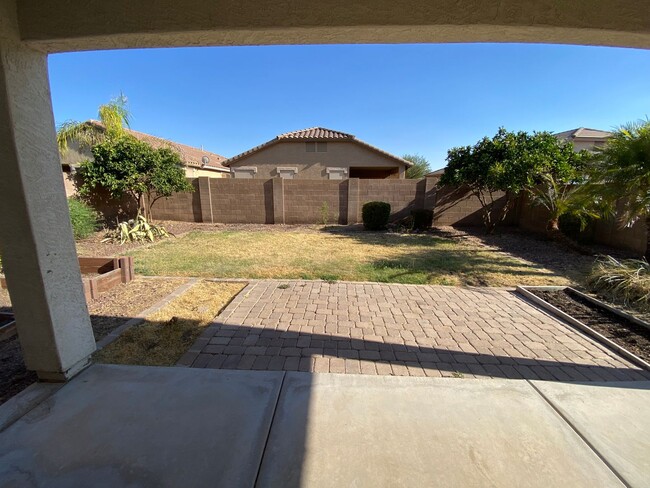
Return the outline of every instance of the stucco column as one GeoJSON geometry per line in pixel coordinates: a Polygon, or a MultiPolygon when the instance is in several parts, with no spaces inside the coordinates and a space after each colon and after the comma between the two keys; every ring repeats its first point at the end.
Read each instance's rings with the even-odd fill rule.
{"type": "Polygon", "coordinates": [[[425,186],[423,202],[423,209],[435,209],[436,199],[437,178],[429,177],[425,177],[425,186]]]}
{"type": "Polygon", "coordinates": [[[349,178],[348,181],[348,195],[347,218],[347,223],[348,225],[357,223],[359,220],[359,178],[349,178]]]}
{"type": "Polygon", "coordinates": [[[273,213],[273,224],[285,224],[284,192],[284,181],[281,177],[276,177],[272,179],[273,213]]]}
{"type": "Polygon", "coordinates": [[[210,178],[208,177],[198,177],[198,187],[202,218],[202,222],[207,223],[214,223],[212,204],[210,178]]]}
{"type": "Polygon", "coordinates": [[[67,379],[84,367],[96,347],[84,295],[68,211],[56,142],[48,79],[46,55],[24,47],[18,40],[14,0],[0,0],[0,247],[9,290],[16,318],[18,334],[27,368],[36,371],[41,379],[59,381],[67,379]]]}

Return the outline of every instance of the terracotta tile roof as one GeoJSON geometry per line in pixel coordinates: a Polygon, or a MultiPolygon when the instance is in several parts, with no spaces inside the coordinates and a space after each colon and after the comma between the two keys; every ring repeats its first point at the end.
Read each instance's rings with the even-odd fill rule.
{"type": "Polygon", "coordinates": [[[566,131],[555,134],[555,136],[561,139],[571,140],[578,139],[606,139],[612,136],[612,132],[581,127],[576,129],[566,131]]]}
{"type": "Polygon", "coordinates": [[[307,140],[324,141],[331,140],[344,142],[348,141],[356,143],[390,158],[395,160],[399,163],[411,167],[413,163],[391,154],[365,142],[358,139],[353,135],[321,127],[314,127],[285,133],[277,136],[273,139],[230,158],[221,163],[225,166],[230,166],[230,164],[244,158],[265,148],[280,142],[285,142],[289,140],[307,140]]]}
{"type": "MultiPolygon", "coordinates": [[[[197,148],[141,132],[126,128],[125,131],[129,134],[138,139],[149,144],[155,148],[170,147],[178,152],[184,164],[187,166],[208,169],[212,169],[224,172],[230,171],[221,164],[227,159],[224,156],[197,148]],[[204,166],[202,160],[205,155],[209,158],[209,163],[204,166]]],[[[97,126],[103,128],[103,124],[99,121],[91,120],[89,123],[97,126]]]]}
{"type": "Polygon", "coordinates": [[[320,139],[331,140],[329,139],[340,140],[345,139],[352,140],[356,138],[353,135],[320,127],[315,127],[286,133],[277,136],[278,139],[307,139],[311,140],[320,139]]]}

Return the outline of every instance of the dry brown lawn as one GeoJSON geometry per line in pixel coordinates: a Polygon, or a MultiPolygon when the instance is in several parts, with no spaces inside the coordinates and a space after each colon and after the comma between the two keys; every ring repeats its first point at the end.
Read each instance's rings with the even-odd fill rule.
{"type": "Polygon", "coordinates": [[[159,311],[149,316],[144,323],[127,330],[115,341],[96,353],[95,358],[96,362],[119,364],[161,366],[173,366],[188,349],[203,330],[238,293],[245,287],[245,283],[231,283],[200,281],[179,297],[175,299],[159,311]]]}
{"type": "Polygon", "coordinates": [[[575,266],[551,266],[547,263],[535,263],[534,256],[556,252],[549,243],[539,242],[539,252],[530,252],[523,258],[512,252],[504,252],[497,247],[484,244],[476,239],[457,238],[428,234],[423,235],[387,233],[313,231],[277,232],[271,229],[258,231],[230,230],[214,232],[192,232],[180,239],[171,239],[156,246],[132,251],[138,273],[150,275],[238,278],[311,279],[454,285],[497,286],[513,286],[519,284],[567,284],[582,276],[585,261],[573,256],[568,257],[575,266]]]}

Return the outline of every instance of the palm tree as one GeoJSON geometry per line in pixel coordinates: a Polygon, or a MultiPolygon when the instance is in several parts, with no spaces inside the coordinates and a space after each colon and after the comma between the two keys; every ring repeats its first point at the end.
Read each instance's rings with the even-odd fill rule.
{"type": "Polygon", "coordinates": [[[590,218],[598,218],[598,213],[594,210],[593,197],[585,192],[585,188],[575,182],[563,182],[556,176],[550,173],[541,176],[541,182],[528,190],[533,205],[542,206],[548,211],[548,220],[546,226],[547,236],[554,240],[567,241],[559,226],[560,217],[565,214],[572,214],[579,220],[582,231],[590,218]]]}
{"type": "Polygon", "coordinates": [[[57,141],[60,153],[63,155],[67,152],[70,141],[76,141],[80,147],[91,147],[101,142],[107,138],[122,134],[125,126],[128,127],[130,122],[130,113],[128,109],[128,102],[127,98],[124,94],[120,94],[119,96],[100,106],[98,110],[98,115],[101,125],[90,122],[85,122],[67,121],[60,125],[57,131],[57,141]]]}
{"type": "Polygon", "coordinates": [[[589,175],[588,190],[606,210],[609,215],[614,216],[621,227],[632,225],[641,219],[645,219],[647,244],[645,258],[650,262],[650,120],[643,120],[628,124],[619,128],[607,142],[605,146],[597,151],[592,169],[589,175]]]}

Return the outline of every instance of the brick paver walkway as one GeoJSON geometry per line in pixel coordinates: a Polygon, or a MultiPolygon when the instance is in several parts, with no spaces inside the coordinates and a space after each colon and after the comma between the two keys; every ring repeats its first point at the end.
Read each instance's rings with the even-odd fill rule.
{"type": "Polygon", "coordinates": [[[181,359],[179,365],[210,368],[299,371],[415,376],[493,377],[585,381],[641,380],[650,378],[649,374],[568,326],[542,312],[508,290],[415,285],[269,281],[250,283],[216,319],[181,359]]]}

